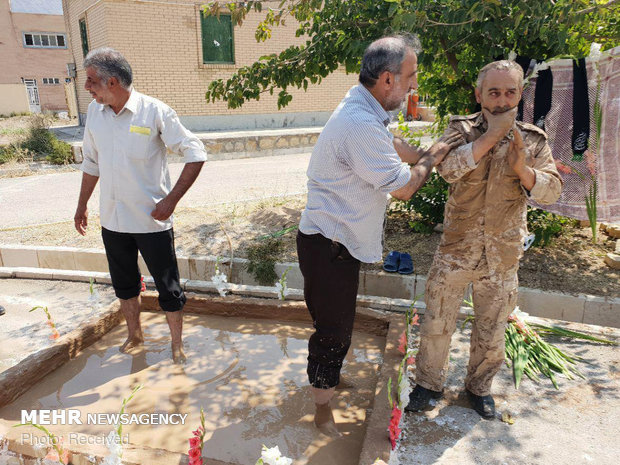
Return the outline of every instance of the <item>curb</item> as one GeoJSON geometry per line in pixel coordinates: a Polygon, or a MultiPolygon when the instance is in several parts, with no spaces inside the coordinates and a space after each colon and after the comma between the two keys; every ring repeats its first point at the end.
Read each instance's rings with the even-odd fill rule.
{"type": "MultiPolygon", "coordinates": [[[[84,272],[95,272],[90,277],[101,283],[110,284],[107,261],[104,250],[66,247],[6,245],[0,244],[0,278],[16,277],[40,279],[62,279],[88,281],[84,272]]],[[[576,295],[520,287],[518,301],[519,308],[532,316],[572,322],[620,328],[620,298],[601,297],[583,294],[576,295]]],[[[402,275],[380,272],[361,271],[358,293],[361,305],[385,310],[402,311],[410,306],[417,295],[416,308],[425,309],[422,299],[426,282],[426,275],[402,275]]],[[[216,292],[216,288],[211,282],[218,257],[210,256],[177,256],[181,278],[188,291],[216,292]]],[[[277,294],[273,287],[259,286],[254,277],[245,270],[248,260],[237,258],[231,264],[229,259],[220,259],[220,270],[227,275],[231,293],[242,294],[246,292],[259,293],[252,295],[277,298],[277,294]]],[[[288,269],[287,284],[291,292],[289,299],[302,300],[303,278],[296,262],[276,263],[276,273],[280,276],[288,269]]],[[[139,265],[142,270],[147,270],[144,260],[139,255],[139,265]]]]}

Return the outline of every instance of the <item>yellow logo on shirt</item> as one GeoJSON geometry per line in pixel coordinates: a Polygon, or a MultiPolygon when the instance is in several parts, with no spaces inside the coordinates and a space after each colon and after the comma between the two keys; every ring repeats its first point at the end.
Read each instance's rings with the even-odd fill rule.
{"type": "Polygon", "coordinates": [[[131,125],[130,128],[130,132],[132,133],[136,133],[146,135],[150,135],[152,130],[148,127],[143,127],[131,125]]]}

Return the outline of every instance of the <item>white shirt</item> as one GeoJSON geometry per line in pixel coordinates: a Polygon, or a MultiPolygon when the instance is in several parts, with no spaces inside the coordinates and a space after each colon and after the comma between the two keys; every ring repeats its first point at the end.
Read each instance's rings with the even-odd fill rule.
{"type": "Polygon", "coordinates": [[[409,166],[401,161],[393,145],[393,137],[386,127],[391,117],[368,90],[361,83],[350,90],[330,118],[320,135],[312,153],[308,169],[308,188],[307,205],[302,214],[299,229],[306,234],[318,233],[344,245],[352,256],[363,262],[371,263],[381,260],[382,252],[383,224],[389,197],[388,193],[403,187],[409,182],[411,175],[409,166]]]}
{"type": "Polygon", "coordinates": [[[100,220],[102,227],[116,232],[141,233],[165,231],[172,227],[172,217],[164,221],[156,220],[150,216],[157,203],[167,196],[172,188],[166,158],[167,149],[183,154],[185,163],[206,161],[207,157],[204,146],[200,140],[182,125],[175,111],[161,101],[132,90],[129,98],[122,110],[117,114],[107,105],[100,104],[93,100],[89,105],[84,133],[82,172],[100,178],[100,220]]]}

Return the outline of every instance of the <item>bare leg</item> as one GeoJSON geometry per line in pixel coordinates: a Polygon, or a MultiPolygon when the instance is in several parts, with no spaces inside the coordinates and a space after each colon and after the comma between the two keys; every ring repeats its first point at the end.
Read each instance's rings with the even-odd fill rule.
{"type": "Polygon", "coordinates": [[[332,410],[329,403],[335,392],[335,388],[325,389],[320,389],[312,387],[311,389],[316,409],[314,421],[316,427],[323,433],[332,437],[339,437],[343,435],[337,430],[332,410]]]}
{"type": "Polygon", "coordinates": [[[176,363],[184,363],[186,359],[183,348],[182,336],[183,314],[183,310],[171,312],[165,312],[171,335],[171,344],[173,360],[176,363]]]}
{"type": "Polygon", "coordinates": [[[125,318],[128,330],[128,337],[124,344],[120,348],[119,350],[124,353],[128,352],[133,348],[141,345],[144,340],[140,322],[140,298],[139,296],[129,299],[120,299],[121,311],[125,318]]]}

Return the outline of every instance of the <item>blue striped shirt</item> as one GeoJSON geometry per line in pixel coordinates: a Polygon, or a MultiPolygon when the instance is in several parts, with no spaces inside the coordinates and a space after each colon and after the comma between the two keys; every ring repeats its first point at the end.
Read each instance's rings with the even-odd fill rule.
{"type": "Polygon", "coordinates": [[[306,234],[318,233],[345,246],[354,257],[363,262],[371,263],[381,260],[383,228],[389,193],[405,186],[411,178],[409,166],[402,162],[393,146],[393,137],[387,128],[391,116],[362,84],[352,87],[330,118],[320,135],[312,153],[307,172],[308,179],[308,194],[306,207],[302,214],[299,229],[306,234]]]}

